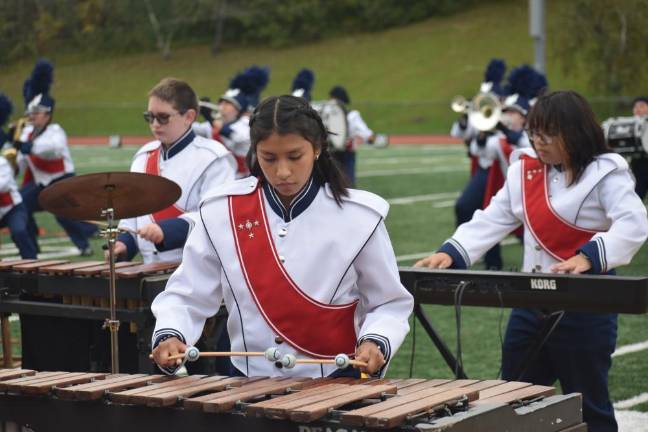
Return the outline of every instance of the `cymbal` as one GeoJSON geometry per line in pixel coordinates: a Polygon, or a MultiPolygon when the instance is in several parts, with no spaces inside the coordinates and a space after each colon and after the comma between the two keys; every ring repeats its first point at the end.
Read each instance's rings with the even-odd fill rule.
{"type": "Polygon", "coordinates": [[[71,177],[55,182],[44,189],[40,194],[38,200],[41,207],[57,215],[73,219],[103,219],[102,210],[109,208],[114,208],[114,219],[122,219],[150,214],[168,207],[177,201],[181,195],[181,189],[176,183],[164,177],[142,173],[124,172],[104,172],[71,177]]]}

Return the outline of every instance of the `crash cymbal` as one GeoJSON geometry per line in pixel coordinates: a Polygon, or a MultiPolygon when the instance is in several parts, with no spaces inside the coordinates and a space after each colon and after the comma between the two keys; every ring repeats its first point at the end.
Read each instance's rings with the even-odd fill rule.
{"type": "Polygon", "coordinates": [[[176,183],[164,177],[140,173],[126,172],[104,172],[71,177],[56,182],[47,187],[40,193],[38,201],[42,208],[57,215],[73,219],[103,219],[102,210],[108,208],[114,208],[114,219],[129,218],[153,213],[166,208],[177,201],[181,194],[181,189],[176,183]]]}

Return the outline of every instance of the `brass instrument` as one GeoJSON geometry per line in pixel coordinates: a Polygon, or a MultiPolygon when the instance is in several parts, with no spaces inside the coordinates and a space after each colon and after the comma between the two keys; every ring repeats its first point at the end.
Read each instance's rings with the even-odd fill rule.
{"type": "Polygon", "coordinates": [[[452,110],[459,113],[463,113],[467,114],[469,123],[478,130],[483,131],[492,130],[502,118],[502,104],[496,94],[489,92],[480,92],[470,101],[466,100],[463,96],[457,96],[452,100],[451,105],[452,110]]]}
{"type": "Polygon", "coordinates": [[[220,120],[222,117],[218,104],[210,103],[212,102],[200,100],[199,102],[199,106],[202,107],[208,108],[212,112],[212,116],[213,120],[220,120]]]}
{"type": "Polygon", "coordinates": [[[14,175],[17,175],[19,171],[19,167],[17,162],[18,148],[18,143],[20,142],[20,138],[24,129],[28,124],[28,117],[25,116],[20,118],[16,123],[9,126],[9,137],[11,145],[6,146],[2,149],[1,154],[10,164],[14,171],[14,175]]]}

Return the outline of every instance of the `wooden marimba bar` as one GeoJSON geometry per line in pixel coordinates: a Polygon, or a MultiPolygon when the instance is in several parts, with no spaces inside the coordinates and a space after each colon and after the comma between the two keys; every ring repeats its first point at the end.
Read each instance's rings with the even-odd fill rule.
{"type": "MultiPolygon", "coordinates": [[[[101,261],[31,260],[0,261],[0,314],[15,313],[33,315],[84,319],[101,321],[109,316],[108,284],[109,270],[108,264],[101,261]]],[[[142,329],[145,323],[153,322],[148,306],[155,296],[164,289],[170,273],[177,267],[179,263],[163,262],[145,264],[138,262],[121,262],[116,264],[118,318],[122,321],[130,323],[131,333],[142,333],[140,340],[148,340],[150,336],[150,329],[142,329]]],[[[11,367],[11,356],[4,355],[4,367],[11,367]]],[[[148,366],[148,360],[144,358],[139,362],[148,366]]],[[[7,325],[6,321],[2,321],[3,330],[7,325]]]]}
{"type": "Polygon", "coordinates": [[[561,431],[578,432],[586,431],[581,412],[581,398],[580,394],[554,395],[554,388],[519,382],[507,382],[499,380],[393,379],[365,379],[339,378],[331,379],[204,376],[170,377],[158,375],[113,375],[92,373],[42,372],[12,369],[0,369],[0,419],[26,426],[37,432],[52,430],[85,431],[157,431],[161,430],[224,431],[255,431],[336,432],[380,430],[399,431],[438,431],[461,432],[486,430],[490,432],[519,430],[545,432],[561,431]]]}

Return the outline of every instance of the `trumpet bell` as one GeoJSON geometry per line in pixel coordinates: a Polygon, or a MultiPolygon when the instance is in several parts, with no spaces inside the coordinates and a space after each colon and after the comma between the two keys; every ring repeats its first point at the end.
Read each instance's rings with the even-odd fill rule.
{"type": "Polygon", "coordinates": [[[467,111],[469,107],[469,104],[465,97],[459,95],[454,97],[451,102],[451,109],[455,112],[459,113],[463,113],[467,111]]]}
{"type": "Polygon", "coordinates": [[[468,115],[469,122],[477,129],[481,131],[487,131],[493,129],[501,119],[502,115],[502,107],[501,103],[496,95],[492,93],[479,93],[473,100],[471,109],[468,115]]]}

